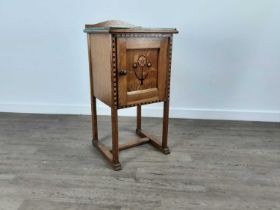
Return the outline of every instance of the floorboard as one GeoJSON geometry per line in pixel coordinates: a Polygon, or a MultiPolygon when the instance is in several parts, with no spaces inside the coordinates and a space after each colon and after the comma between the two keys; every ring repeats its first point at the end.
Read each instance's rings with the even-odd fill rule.
{"type": "MultiPolygon", "coordinates": [[[[280,123],[227,121],[195,120],[170,119],[169,138],[170,155],[164,155],[153,147],[147,144],[121,151],[120,155],[123,171],[112,171],[110,166],[102,156],[91,144],[90,116],[66,115],[44,115],[0,113],[0,210],[11,210],[16,209],[23,210],[42,209],[46,210],[103,209],[116,209],[120,210],[135,209],[155,209],[159,210],[188,209],[202,210],[233,209],[239,210],[248,209],[280,209],[280,123]]],[[[120,144],[135,137],[136,118],[120,117],[119,125],[120,133],[120,144]]],[[[99,116],[98,120],[100,140],[107,146],[111,145],[110,117],[99,116]]],[[[157,118],[142,118],[143,129],[160,138],[161,130],[161,120],[157,118]]]]}

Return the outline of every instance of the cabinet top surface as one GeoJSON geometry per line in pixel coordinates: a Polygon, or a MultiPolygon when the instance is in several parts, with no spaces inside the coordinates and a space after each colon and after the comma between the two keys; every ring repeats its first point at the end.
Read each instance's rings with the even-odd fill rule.
{"type": "Polygon", "coordinates": [[[123,21],[115,20],[112,20],[108,21],[102,22],[95,24],[86,24],[85,27],[84,32],[87,33],[178,33],[178,31],[174,28],[149,28],[133,25],[123,21]]]}

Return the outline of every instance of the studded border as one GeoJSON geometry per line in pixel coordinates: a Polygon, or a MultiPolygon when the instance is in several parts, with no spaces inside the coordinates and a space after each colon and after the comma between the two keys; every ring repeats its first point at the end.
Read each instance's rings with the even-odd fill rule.
{"type": "Polygon", "coordinates": [[[152,33],[116,33],[114,34],[113,35],[113,36],[120,37],[142,37],[157,38],[168,37],[172,36],[172,34],[168,34],[152,33]]]}
{"type": "Polygon", "coordinates": [[[138,103],[122,106],[118,106],[118,101],[117,80],[117,60],[116,45],[116,41],[117,37],[126,37],[139,38],[137,37],[161,38],[165,37],[169,38],[169,64],[168,71],[167,92],[167,100],[169,100],[170,90],[171,67],[172,57],[172,45],[173,43],[172,34],[168,34],[148,33],[150,34],[144,33],[116,33],[112,34],[112,71],[113,91],[113,95],[112,99],[113,103],[113,107],[116,109],[119,109],[131,107],[139,105],[151,104],[152,103],[164,102],[166,100],[155,100],[146,102],[138,103]]]}
{"type": "Polygon", "coordinates": [[[167,84],[168,82],[167,87],[167,98],[169,101],[170,95],[170,90],[171,76],[171,72],[172,56],[172,50],[173,40],[173,36],[171,35],[169,39],[169,60],[168,79],[167,84]]]}
{"type": "Polygon", "coordinates": [[[116,74],[117,69],[116,65],[117,61],[116,48],[116,39],[115,35],[112,35],[112,73],[113,89],[112,87],[113,91],[112,102],[114,108],[117,109],[118,107],[118,103],[117,86],[117,72],[116,74]]]}

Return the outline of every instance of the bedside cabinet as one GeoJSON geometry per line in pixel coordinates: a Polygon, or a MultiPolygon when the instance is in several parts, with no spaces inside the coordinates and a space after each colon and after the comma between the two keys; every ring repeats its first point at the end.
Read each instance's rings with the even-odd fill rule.
{"type": "Polygon", "coordinates": [[[91,96],[92,126],[93,136],[92,143],[105,157],[112,165],[114,170],[120,170],[121,166],[119,159],[119,151],[146,143],[149,143],[165,154],[170,153],[167,143],[168,131],[169,94],[171,67],[172,37],[174,33],[178,33],[176,29],[168,28],[145,28],[136,26],[120,21],[108,21],[92,25],[85,25],[85,29],[88,39],[88,48],[91,96]],[[145,104],[155,103],[158,102],[163,102],[164,106],[163,113],[163,123],[162,140],[160,141],[151,135],[142,130],[141,125],[141,106],[145,104]],[[127,107],[137,106],[136,133],[140,138],[119,145],[118,140],[118,109],[127,108],[127,107]],[[100,100],[111,108],[112,134],[112,149],[106,148],[103,144],[98,141],[96,99],[100,100]]]}

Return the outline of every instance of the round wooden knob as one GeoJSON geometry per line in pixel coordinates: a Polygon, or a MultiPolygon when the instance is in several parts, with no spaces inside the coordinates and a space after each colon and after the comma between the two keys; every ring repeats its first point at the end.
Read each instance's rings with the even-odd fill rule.
{"type": "Polygon", "coordinates": [[[151,67],[152,66],[151,62],[148,62],[147,65],[147,67],[151,67]]]}
{"type": "Polygon", "coordinates": [[[120,77],[121,76],[127,75],[127,70],[120,70],[119,73],[120,77]]]}
{"type": "Polygon", "coordinates": [[[137,68],[137,63],[133,63],[133,68],[137,68]]]}

